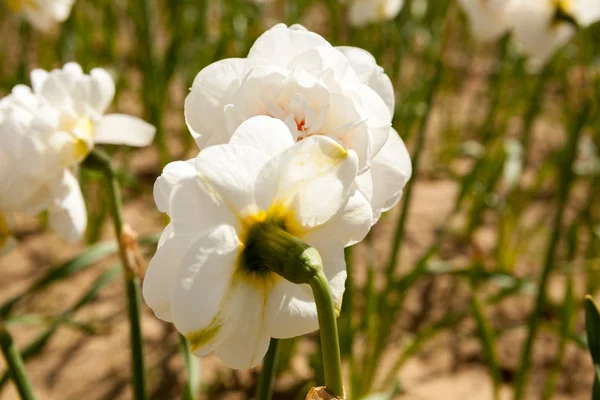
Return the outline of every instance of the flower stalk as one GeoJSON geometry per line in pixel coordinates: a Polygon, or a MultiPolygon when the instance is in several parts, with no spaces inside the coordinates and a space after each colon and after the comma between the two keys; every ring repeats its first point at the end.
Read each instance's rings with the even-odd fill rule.
{"type": "Polygon", "coordinates": [[[309,284],[313,292],[317,309],[322,350],[326,389],[331,395],[341,398],[345,397],[342,374],[341,358],[337,322],[337,314],[329,283],[323,271],[322,261],[318,251],[276,225],[266,224],[260,227],[260,231],[252,233],[261,239],[253,241],[254,246],[247,249],[249,258],[260,259],[262,265],[268,267],[271,271],[296,284],[309,284]]]}
{"type": "Polygon", "coordinates": [[[35,398],[31,384],[26,372],[22,358],[11,337],[0,320],[0,346],[8,367],[8,370],[13,380],[22,400],[35,400],[35,398]]]}
{"type": "Polygon", "coordinates": [[[132,381],[135,400],[146,400],[146,389],[142,333],[140,321],[140,270],[139,265],[140,259],[137,250],[137,243],[134,236],[124,223],[120,190],[118,180],[111,165],[109,155],[95,148],[88,156],[84,162],[84,166],[102,173],[106,180],[110,209],[112,215],[116,235],[119,245],[119,254],[122,262],[128,303],[128,316],[130,323],[130,336],[132,371],[132,381]]]}
{"type": "Polygon", "coordinates": [[[259,381],[255,398],[258,400],[270,400],[272,397],[278,361],[279,347],[279,339],[272,338],[269,345],[269,348],[265,357],[259,381]]]}

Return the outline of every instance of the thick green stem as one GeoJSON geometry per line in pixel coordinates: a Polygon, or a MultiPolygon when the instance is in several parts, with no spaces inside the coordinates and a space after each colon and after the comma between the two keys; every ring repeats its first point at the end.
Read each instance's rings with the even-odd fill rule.
{"type": "Polygon", "coordinates": [[[116,238],[119,244],[119,252],[123,267],[128,305],[128,316],[130,324],[130,336],[132,371],[132,383],[134,391],[134,400],[146,400],[146,388],[143,349],[143,341],[140,320],[140,282],[138,277],[130,263],[123,234],[124,223],[120,190],[118,180],[111,165],[109,155],[95,148],[86,159],[85,164],[94,169],[103,173],[107,184],[109,203],[115,229],[116,238]]]}
{"type": "Polygon", "coordinates": [[[270,342],[268,350],[264,360],[256,392],[256,400],[270,400],[272,397],[278,361],[279,345],[279,339],[272,338],[270,342]]]}
{"type": "Polygon", "coordinates": [[[0,323],[0,346],[8,367],[9,373],[13,380],[22,400],[35,400],[35,398],[31,384],[26,372],[22,358],[10,335],[1,322],[0,323]]]}
{"type": "Polygon", "coordinates": [[[309,283],[312,288],[317,308],[320,332],[326,388],[329,393],[340,398],[344,398],[344,390],[342,374],[340,349],[339,345],[337,324],[336,317],[336,311],[329,283],[323,272],[319,271],[309,283]]]}
{"type": "Polygon", "coordinates": [[[560,168],[558,187],[559,194],[558,207],[552,225],[552,231],[549,241],[534,310],[529,321],[529,334],[523,347],[519,372],[517,378],[514,399],[519,400],[524,398],[531,361],[531,354],[536,335],[539,328],[539,321],[546,306],[546,291],[551,273],[554,268],[557,255],[559,240],[563,229],[562,225],[564,213],[568,203],[569,196],[574,180],[573,164],[577,151],[577,146],[583,128],[587,120],[591,105],[586,104],[581,115],[579,115],[568,140],[560,168]]]}

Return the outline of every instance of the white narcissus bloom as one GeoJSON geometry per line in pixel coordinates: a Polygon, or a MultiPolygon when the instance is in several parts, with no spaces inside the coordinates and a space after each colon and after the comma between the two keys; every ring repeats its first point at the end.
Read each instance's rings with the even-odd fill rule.
{"type": "Polygon", "coordinates": [[[114,95],[114,82],[108,73],[101,69],[93,69],[90,75],[84,74],[78,64],[68,63],[63,68],[49,72],[38,69],[33,71],[31,75],[33,90],[23,85],[16,86],[10,95],[0,100],[0,181],[4,189],[0,195],[0,212],[22,212],[33,216],[46,209],[49,213],[49,224],[63,238],[70,241],[78,240],[84,233],[87,222],[86,208],[75,173],[79,165],[91,151],[95,143],[125,144],[135,146],[146,146],[152,141],[155,131],[154,127],[139,119],[121,114],[104,114],[114,95]]]}
{"type": "Polygon", "coordinates": [[[394,104],[394,94],[391,81],[367,51],[347,47],[335,48],[322,37],[296,24],[289,28],[280,24],[265,32],[252,47],[246,59],[226,59],[209,65],[196,76],[192,89],[185,102],[186,123],[200,148],[226,143],[242,122],[254,116],[267,115],[284,121],[297,142],[311,136],[321,135],[331,137],[358,155],[359,175],[369,174],[357,183],[366,196],[386,201],[372,204],[375,217],[395,204],[404,185],[410,176],[410,159],[401,140],[388,141],[390,134],[397,135],[391,126],[394,104]],[[392,146],[396,154],[393,168],[394,178],[368,173],[371,165],[385,146],[392,146]]]}
{"type": "Polygon", "coordinates": [[[160,319],[174,323],[177,329],[189,339],[193,353],[200,356],[214,351],[225,364],[233,368],[249,368],[259,363],[267,350],[270,338],[287,338],[305,334],[318,329],[317,311],[310,286],[305,284],[293,284],[271,271],[263,258],[251,252],[261,241],[261,229],[283,230],[318,250],[323,261],[324,272],[330,284],[335,304],[339,312],[346,276],[343,248],[362,240],[372,225],[371,207],[363,195],[352,187],[358,167],[357,156],[353,150],[348,151],[335,140],[321,136],[311,136],[295,144],[286,124],[268,116],[257,116],[242,123],[232,136],[229,144],[212,146],[201,151],[196,159],[168,164],[155,184],[154,193],[158,208],[169,215],[171,221],[162,234],[157,252],[150,263],[143,285],[144,299],[160,319]]]}
{"type": "Polygon", "coordinates": [[[510,24],[507,18],[507,10],[512,0],[459,0],[459,4],[467,16],[473,36],[478,40],[482,42],[492,41],[497,39],[508,32],[510,28],[510,24]]]}
{"type": "Polygon", "coordinates": [[[75,0],[6,0],[8,7],[15,12],[22,13],[35,28],[45,32],[57,23],[63,22],[68,18],[75,0]]]}
{"type": "Polygon", "coordinates": [[[528,68],[533,72],[539,71],[547,62],[556,50],[568,42],[576,32],[576,24],[585,27],[600,19],[600,2],[595,0],[511,0],[508,10],[507,17],[510,21],[514,38],[521,50],[528,58],[528,68]]]}
{"type": "Polygon", "coordinates": [[[351,25],[360,27],[371,23],[375,23],[394,19],[399,13],[403,6],[404,0],[349,0],[349,12],[348,17],[351,25]]]}

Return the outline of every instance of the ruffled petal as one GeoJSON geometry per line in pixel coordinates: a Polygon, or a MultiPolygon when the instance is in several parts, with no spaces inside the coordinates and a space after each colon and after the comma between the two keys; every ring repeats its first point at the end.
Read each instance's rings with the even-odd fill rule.
{"type": "Polygon", "coordinates": [[[270,157],[274,157],[293,145],[294,141],[291,133],[288,127],[280,120],[266,116],[257,116],[247,120],[239,126],[230,140],[230,144],[250,146],[261,151],[270,157]]]}
{"type": "Polygon", "coordinates": [[[237,58],[231,58],[212,63],[197,74],[190,92],[186,98],[184,110],[186,122],[191,133],[199,147],[202,148],[210,145],[227,143],[229,138],[226,133],[225,124],[224,107],[231,102],[233,93],[239,88],[246,60],[237,58]]]}
{"type": "Polygon", "coordinates": [[[249,52],[248,57],[248,62],[253,66],[263,64],[269,64],[284,68],[287,67],[291,60],[298,55],[320,46],[332,47],[324,38],[317,34],[306,30],[287,28],[284,24],[279,24],[267,31],[256,40],[249,52]]]}
{"type": "Polygon", "coordinates": [[[300,231],[322,224],[334,216],[345,202],[356,174],[358,166],[356,154],[352,151],[348,151],[337,142],[327,137],[321,136],[311,136],[298,143],[270,161],[261,171],[256,183],[256,197],[259,208],[267,210],[271,207],[282,210],[293,215],[300,231]]]}

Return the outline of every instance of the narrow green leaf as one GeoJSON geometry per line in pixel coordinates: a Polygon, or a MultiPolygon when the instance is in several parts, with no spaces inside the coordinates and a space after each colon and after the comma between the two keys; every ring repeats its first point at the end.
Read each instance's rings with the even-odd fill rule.
{"type": "Polygon", "coordinates": [[[592,297],[588,295],[585,299],[585,324],[589,350],[593,361],[596,367],[600,367],[600,313],[592,297]]]}

